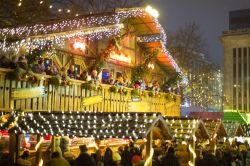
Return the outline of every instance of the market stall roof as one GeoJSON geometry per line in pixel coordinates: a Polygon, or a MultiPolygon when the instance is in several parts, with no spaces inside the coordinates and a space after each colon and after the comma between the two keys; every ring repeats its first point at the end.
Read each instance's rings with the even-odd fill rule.
{"type": "Polygon", "coordinates": [[[219,137],[218,138],[226,137],[228,136],[226,131],[225,127],[220,119],[216,120],[210,120],[206,119],[208,120],[203,120],[206,128],[207,128],[208,131],[211,138],[219,137]]]}
{"type": "Polygon", "coordinates": [[[205,127],[204,122],[199,119],[190,118],[178,117],[172,117],[174,118],[168,117],[166,117],[164,118],[167,124],[169,124],[171,131],[174,135],[173,134],[174,138],[179,139],[185,140],[187,139],[191,139],[194,134],[198,140],[199,138],[200,140],[205,139],[209,139],[209,135],[208,132],[205,127]]]}
{"type": "Polygon", "coordinates": [[[242,127],[244,134],[245,137],[250,137],[250,125],[248,124],[242,124],[242,127]]]}
{"type": "Polygon", "coordinates": [[[27,46],[32,47],[38,43],[44,43],[45,41],[52,40],[60,43],[62,40],[67,39],[74,37],[88,36],[90,39],[106,37],[113,36],[117,36],[121,30],[129,27],[124,27],[124,24],[127,23],[134,27],[135,32],[139,37],[137,42],[146,43],[154,43],[159,46],[161,50],[159,56],[156,58],[165,66],[171,67],[182,76],[184,82],[188,81],[184,75],[183,75],[181,70],[166,48],[166,34],[163,28],[157,19],[150,14],[145,8],[126,8],[122,9],[117,9],[113,12],[95,14],[85,15],[70,19],[49,21],[44,23],[39,23],[31,25],[25,25],[14,27],[9,27],[0,29],[0,44],[0,48],[5,46],[4,50],[8,50],[7,45],[9,48],[9,50],[16,49],[18,44],[19,47],[25,44],[27,46]]]}
{"type": "Polygon", "coordinates": [[[240,123],[228,121],[223,121],[223,124],[226,130],[228,137],[244,136],[244,132],[242,127],[240,123]]]}
{"type": "MultiPolygon", "coordinates": [[[[81,137],[93,137],[102,139],[105,138],[132,138],[137,139],[142,138],[146,138],[147,134],[151,131],[156,134],[157,138],[173,139],[171,133],[167,125],[159,113],[127,113],[87,112],[33,112],[31,113],[25,113],[21,116],[16,113],[12,113],[11,117],[8,119],[17,120],[16,122],[12,121],[15,125],[8,131],[11,132],[16,132],[37,134],[44,135],[61,135],[81,137]],[[159,133],[161,134],[159,137],[159,133]]],[[[5,124],[0,126],[6,126],[5,124]]]]}

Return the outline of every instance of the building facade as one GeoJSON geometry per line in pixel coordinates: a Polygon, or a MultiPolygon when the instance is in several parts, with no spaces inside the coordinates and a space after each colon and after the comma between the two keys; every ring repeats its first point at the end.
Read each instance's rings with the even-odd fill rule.
{"type": "MultiPolygon", "coordinates": [[[[238,21],[238,23],[231,20],[238,20],[243,20],[239,18],[250,18],[250,12],[245,12],[248,10],[244,10],[235,12],[230,12],[230,23],[229,28],[230,30],[223,32],[221,39],[223,45],[224,53],[224,93],[226,100],[224,100],[224,111],[228,111],[249,112],[250,108],[250,79],[249,81],[250,73],[250,26],[242,26],[241,27],[242,23],[238,21]],[[232,17],[233,13],[238,16],[233,19],[232,17]]],[[[246,25],[248,24],[243,24],[246,25]]]]}

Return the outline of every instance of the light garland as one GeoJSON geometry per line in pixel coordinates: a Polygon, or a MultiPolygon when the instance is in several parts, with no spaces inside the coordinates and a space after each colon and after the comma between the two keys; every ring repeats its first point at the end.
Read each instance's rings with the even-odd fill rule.
{"type": "Polygon", "coordinates": [[[46,112],[37,112],[35,113],[26,113],[21,117],[19,118],[18,122],[10,131],[17,133],[20,132],[22,133],[39,134],[43,136],[46,135],[64,136],[81,137],[93,137],[102,139],[103,138],[132,138],[136,139],[141,138],[145,138],[147,131],[150,127],[154,121],[159,119],[160,114],[150,113],[107,113],[85,112],[69,112],[65,113],[61,112],[54,112],[50,113],[46,112]],[[143,121],[147,118],[147,122],[143,121]]]}

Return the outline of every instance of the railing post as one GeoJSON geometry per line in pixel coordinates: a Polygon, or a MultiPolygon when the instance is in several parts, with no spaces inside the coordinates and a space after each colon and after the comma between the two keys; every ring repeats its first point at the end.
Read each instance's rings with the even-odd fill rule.
{"type": "Polygon", "coordinates": [[[146,161],[149,160],[150,160],[147,165],[144,166],[152,166],[152,158],[149,158],[153,156],[150,156],[150,154],[152,147],[152,131],[150,131],[147,136],[146,149],[146,161]]]}

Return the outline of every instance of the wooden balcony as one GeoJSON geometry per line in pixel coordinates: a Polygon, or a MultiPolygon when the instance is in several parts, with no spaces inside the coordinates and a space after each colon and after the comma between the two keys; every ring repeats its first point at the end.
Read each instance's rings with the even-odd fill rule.
{"type": "Polygon", "coordinates": [[[70,80],[70,85],[56,87],[47,83],[51,76],[36,75],[40,78],[37,83],[33,84],[25,81],[11,81],[6,77],[11,71],[10,69],[6,69],[0,68],[0,111],[10,111],[12,106],[11,105],[11,101],[14,101],[13,104],[14,109],[21,109],[27,111],[81,111],[114,112],[160,112],[164,115],[171,116],[180,116],[180,96],[172,94],[172,99],[166,98],[166,93],[159,93],[157,96],[149,97],[149,91],[145,91],[143,96],[136,97],[141,101],[132,101],[133,97],[131,94],[132,88],[126,88],[127,92],[126,96],[125,94],[110,92],[111,85],[102,84],[101,87],[103,88],[96,90],[87,90],[82,87],[83,81],[75,80],[70,80]],[[14,100],[11,96],[11,92],[16,88],[27,88],[36,87],[39,86],[45,86],[45,93],[44,97],[25,99],[14,100]],[[92,96],[98,96],[102,98],[102,102],[91,104],[93,105],[83,105],[84,101],[92,96]]]}

